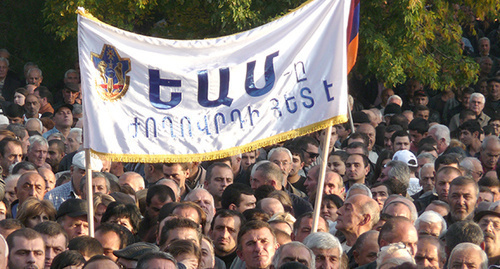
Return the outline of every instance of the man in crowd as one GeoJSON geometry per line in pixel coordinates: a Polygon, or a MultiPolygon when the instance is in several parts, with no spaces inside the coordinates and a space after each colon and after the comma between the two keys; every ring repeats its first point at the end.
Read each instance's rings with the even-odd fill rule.
{"type": "Polygon", "coordinates": [[[209,235],[212,240],[214,245],[214,249],[216,257],[220,258],[226,264],[226,268],[229,268],[237,255],[236,251],[237,245],[238,234],[240,230],[241,226],[244,221],[244,217],[242,215],[235,211],[224,209],[218,211],[214,218],[211,228],[209,232],[209,235]]]}
{"type": "Polygon", "coordinates": [[[9,246],[8,268],[11,269],[34,268],[44,268],[45,254],[45,245],[42,236],[37,232],[29,228],[22,228],[10,234],[6,239],[9,246]]]}
{"type": "Polygon", "coordinates": [[[54,115],[52,119],[55,123],[54,128],[48,131],[43,134],[43,137],[47,139],[51,134],[56,133],[62,133],[65,138],[67,138],[71,129],[73,122],[73,113],[72,115],[73,106],[71,105],[66,104],[55,108],[54,115]]]}
{"type": "Polygon", "coordinates": [[[223,193],[227,186],[233,184],[234,175],[230,167],[223,163],[213,163],[207,170],[207,174],[206,179],[204,184],[204,188],[212,195],[215,203],[215,208],[221,208],[221,197],[223,193]]]}
{"type": "Polygon", "coordinates": [[[276,250],[278,249],[279,245],[276,240],[275,235],[268,223],[258,221],[250,221],[241,228],[238,234],[237,245],[238,243],[237,251],[238,257],[245,262],[246,268],[251,269],[265,269],[270,267],[276,250]]]}

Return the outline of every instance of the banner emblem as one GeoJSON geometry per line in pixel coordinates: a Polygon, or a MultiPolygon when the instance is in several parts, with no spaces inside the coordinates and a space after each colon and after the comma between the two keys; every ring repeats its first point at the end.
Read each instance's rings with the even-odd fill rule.
{"type": "Polygon", "coordinates": [[[129,58],[121,58],[115,47],[105,44],[100,55],[91,52],[91,58],[94,66],[100,74],[94,79],[96,88],[99,95],[102,99],[110,101],[115,101],[123,97],[127,91],[130,83],[130,76],[126,76],[127,73],[131,71],[131,62],[129,58]]]}

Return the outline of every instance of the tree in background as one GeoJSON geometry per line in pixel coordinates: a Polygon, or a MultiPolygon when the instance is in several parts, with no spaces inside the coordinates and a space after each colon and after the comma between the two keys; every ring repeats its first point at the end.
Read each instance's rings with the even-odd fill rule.
{"type": "MultiPolygon", "coordinates": [[[[433,89],[447,89],[474,83],[477,78],[478,66],[471,58],[464,55],[461,40],[463,32],[472,37],[481,37],[477,22],[493,21],[499,18],[500,2],[495,0],[429,0],[425,1],[413,0],[362,0],[361,5],[359,58],[354,71],[366,77],[373,77],[390,87],[403,83],[409,78],[416,78],[433,89]]],[[[161,0],[46,0],[43,7],[44,28],[49,34],[54,34],[61,40],[69,39],[74,52],[76,45],[77,26],[75,10],[80,6],[104,22],[120,28],[142,34],[172,39],[194,39],[211,38],[235,33],[256,27],[280,17],[303,4],[304,0],[277,0],[273,1],[253,0],[173,0],[169,1],[161,0]]]]}

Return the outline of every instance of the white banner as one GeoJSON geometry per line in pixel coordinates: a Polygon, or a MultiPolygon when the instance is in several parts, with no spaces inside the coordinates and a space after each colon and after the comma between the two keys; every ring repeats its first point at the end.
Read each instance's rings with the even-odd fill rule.
{"type": "Polygon", "coordinates": [[[105,24],[82,12],[78,19],[78,34],[84,115],[84,147],[113,160],[141,162],[177,162],[215,159],[233,155],[309,133],[347,120],[346,28],[350,0],[316,0],[277,20],[249,31],[221,38],[202,40],[169,40],[143,36],[121,30],[105,24]]]}

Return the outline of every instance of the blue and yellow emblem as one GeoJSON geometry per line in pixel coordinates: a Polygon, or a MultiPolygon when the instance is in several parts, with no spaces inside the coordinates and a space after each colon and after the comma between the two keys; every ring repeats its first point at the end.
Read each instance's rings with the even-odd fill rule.
{"type": "Polygon", "coordinates": [[[131,71],[131,62],[129,58],[121,58],[116,49],[116,48],[110,45],[104,45],[101,54],[91,53],[91,58],[93,63],[99,74],[95,79],[96,88],[99,94],[104,100],[113,101],[120,99],[124,96],[128,89],[130,81],[130,77],[125,75],[131,71]]]}

